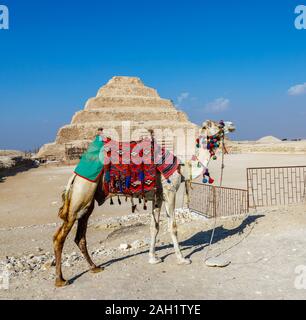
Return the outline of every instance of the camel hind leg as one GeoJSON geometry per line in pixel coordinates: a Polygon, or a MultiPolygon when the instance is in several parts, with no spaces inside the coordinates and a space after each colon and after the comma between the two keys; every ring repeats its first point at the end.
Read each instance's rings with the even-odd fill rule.
{"type": "MultiPolygon", "coordinates": [[[[53,238],[54,249],[56,262],[56,277],[55,286],[60,287],[64,286],[69,283],[63,278],[62,272],[61,261],[62,253],[65,241],[68,235],[76,220],[80,216],[84,215],[80,213],[87,213],[94,200],[93,200],[97,185],[77,176],[73,176],[69,181],[68,185],[64,194],[63,201],[63,206],[60,208],[59,213],[60,218],[64,221],[61,227],[58,229],[53,238]]],[[[87,222],[86,220],[85,226],[87,226],[87,222]]],[[[83,229],[80,227],[81,231],[83,229]]]]}
{"type": "Polygon", "coordinates": [[[53,239],[55,256],[56,262],[56,276],[55,285],[58,287],[62,287],[68,284],[68,280],[67,282],[63,277],[62,272],[61,260],[64,243],[70,231],[73,226],[75,221],[75,217],[72,217],[72,218],[66,221],[64,221],[62,225],[55,234],[53,239]]]}
{"type": "Polygon", "coordinates": [[[86,212],[83,216],[79,218],[78,223],[77,231],[76,233],[75,242],[79,248],[89,265],[91,269],[91,272],[96,273],[104,270],[104,268],[100,268],[96,266],[96,265],[92,260],[88,252],[87,247],[86,234],[88,222],[88,220],[94,209],[94,200],[86,212]]]}

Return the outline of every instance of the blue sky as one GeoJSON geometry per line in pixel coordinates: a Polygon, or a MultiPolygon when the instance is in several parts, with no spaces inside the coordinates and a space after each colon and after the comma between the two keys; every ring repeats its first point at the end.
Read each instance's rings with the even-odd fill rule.
{"type": "Polygon", "coordinates": [[[234,121],[237,126],[236,139],[254,139],[270,134],[283,138],[306,137],[306,86],[297,87],[293,94],[287,94],[290,87],[306,84],[306,30],[298,30],[294,28],[295,6],[302,4],[306,5],[306,0],[258,1],[159,0],[102,1],[90,0],[85,1],[69,0],[0,0],[0,4],[8,5],[10,12],[10,30],[0,30],[0,148],[29,149],[54,141],[57,130],[63,125],[69,123],[74,113],[83,108],[87,99],[95,95],[98,89],[114,75],[138,76],[149,86],[156,88],[162,97],[172,99],[182,110],[186,111],[192,121],[199,123],[206,119],[221,119],[234,121]]]}

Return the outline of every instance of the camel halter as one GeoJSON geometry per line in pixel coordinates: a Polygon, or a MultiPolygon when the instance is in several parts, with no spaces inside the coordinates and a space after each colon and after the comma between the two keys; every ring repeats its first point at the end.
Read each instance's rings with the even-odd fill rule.
{"type": "Polygon", "coordinates": [[[208,184],[213,184],[215,180],[211,177],[209,171],[208,166],[211,160],[217,160],[216,152],[222,144],[222,161],[221,176],[220,187],[222,184],[224,164],[224,152],[226,152],[226,150],[224,144],[224,140],[225,134],[224,130],[225,124],[223,120],[222,119],[219,123],[219,130],[216,134],[212,135],[206,135],[206,140],[204,135],[200,135],[196,142],[197,151],[195,156],[194,157],[198,162],[198,167],[202,166],[201,162],[199,160],[199,150],[201,147],[201,143],[203,149],[207,149],[208,150],[210,154],[210,158],[208,161],[207,165],[203,174],[203,178],[202,182],[205,184],[210,183],[208,184]]]}

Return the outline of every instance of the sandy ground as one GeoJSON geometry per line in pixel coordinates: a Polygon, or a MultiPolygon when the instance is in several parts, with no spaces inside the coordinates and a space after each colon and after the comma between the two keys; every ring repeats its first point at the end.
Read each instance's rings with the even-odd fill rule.
{"type": "Polygon", "coordinates": [[[268,136],[258,140],[259,141],[231,141],[230,146],[231,152],[236,153],[261,153],[265,152],[269,153],[288,154],[305,154],[306,150],[306,140],[298,141],[279,141],[275,137],[268,136]]]}
{"type": "MultiPolygon", "coordinates": [[[[178,218],[179,236],[184,254],[192,259],[193,263],[187,266],[177,266],[164,216],[158,246],[158,253],[164,262],[155,266],[148,265],[149,212],[140,208],[136,215],[131,215],[130,205],[123,202],[122,206],[110,206],[108,202],[103,207],[97,208],[91,218],[88,233],[88,244],[96,262],[106,267],[102,274],[89,274],[87,264],[81,259],[66,264],[63,269],[65,276],[73,282],[70,286],[60,289],[53,288],[54,268],[46,263],[43,268],[13,273],[10,278],[10,290],[0,290],[0,299],[176,299],[306,299],[306,290],[295,289],[295,268],[300,265],[306,265],[306,209],[305,205],[286,208],[271,208],[254,212],[244,221],[220,220],[209,256],[220,255],[232,261],[228,267],[221,269],[207,267],[203,262],[210,236],[213,222],[182,215],[178,218]],[[142,243],[128,250],[122,250],[118,247],[123,243],[131,244],[136,241],[142,243]]],[[[52,257],[52,236],[60,222],[57,217],[57,210],[61,203],[60,195],[74,167],[40,167],[9,177],[0,184],[0,260],[5,261],[7,256],[21,260],[32,255],[52,257]]],[[[246,188],[246,167],[284,165],[306,165],[306,155],[241,154],[227,155],[224,176],[224,186],[246,188]]],[[[65,258],[69,258],[71,253],[79,254],[73,240],[75,229],[70,234],[65,247],[65,258]]],[[[220,160],[212,163],[212,175],[218,179],[220,160]]],[[[182,189],[176,207],[182,207],[182,189]]]]}

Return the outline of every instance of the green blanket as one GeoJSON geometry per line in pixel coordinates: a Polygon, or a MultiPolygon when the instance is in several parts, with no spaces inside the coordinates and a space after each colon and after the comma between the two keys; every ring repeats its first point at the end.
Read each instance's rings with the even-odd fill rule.
{"type": "Polygon", "coordinates": [[[79,163],[74,172],[78,175],[92,182],[96,182],[99,178],[103,170],[104,162],[104,142],[100,140],[98,135],[93,142],[89,146],[87,151],[83,154],[79,163]]]}

